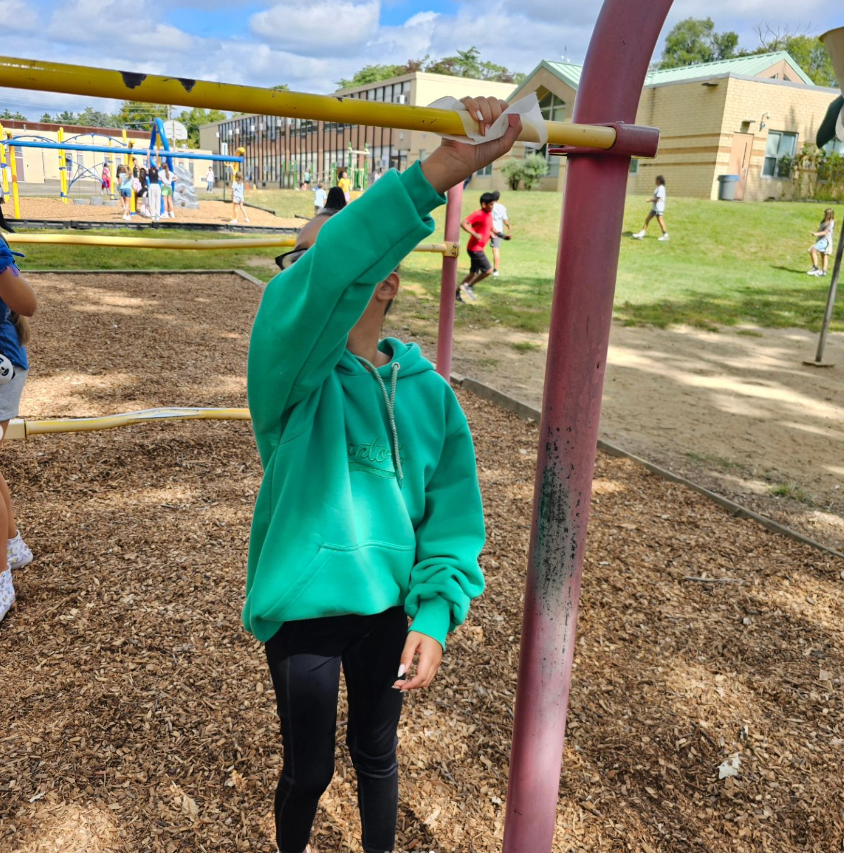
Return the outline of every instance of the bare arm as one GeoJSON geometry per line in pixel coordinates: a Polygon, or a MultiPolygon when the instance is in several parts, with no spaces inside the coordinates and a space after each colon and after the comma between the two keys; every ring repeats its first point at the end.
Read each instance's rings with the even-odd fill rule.
{"type": "Polygon", "coordinates": [[[0,273],[0,296],[11,311],[24,316],[30,317],[35,313],[37,306],[37,301],[34,291],[25,278],[18,273],[15,267],[9,266],[0,273]]]}
{"type": "Polygon", "coordinates": [[[476,232],[469,222],[468,217],[461,222],[461,228],[468,233],[478,239],[481,239],[481,235],[476,232]]]}

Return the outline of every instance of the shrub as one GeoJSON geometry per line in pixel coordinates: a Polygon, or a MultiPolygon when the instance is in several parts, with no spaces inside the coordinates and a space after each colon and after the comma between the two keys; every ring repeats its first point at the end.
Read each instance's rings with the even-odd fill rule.
{"type": "Polygon", "coordinates": [[[512,158],[502,166],[501,171],[508,183],[509,188],[514,191],[518,190],[522,178],[523,166],[522,161],[512,158]]]}
{"type": "Polygon", "coordinates": [[[547,175],[548,169],[548,165],[544,156],[538,153],[527,155],[523,162],[522,175],[522,181],[526,190],[530,190],[539,185],[542,179],[547,175]]]}

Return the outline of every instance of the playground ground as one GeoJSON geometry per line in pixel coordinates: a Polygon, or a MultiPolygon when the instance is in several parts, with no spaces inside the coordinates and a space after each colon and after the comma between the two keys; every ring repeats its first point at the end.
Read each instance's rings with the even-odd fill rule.
{"type": "MultiPolygon", "coordinates": [[[[261,474],[247,423],[193,423],[39,439],[4,446],[4,471],[13,483],[22,526],[38,557],[15,576],[20,602],[0,628],[0,849],[4,853],[107,853],[197,851],[271,851],[271,792],[279,766],[279,737],[272,694],[260,647],[239,627],[249,518],[261,474]]],[[[828,853],[844,844],[840,781],[844,752],[842,690],[844,623],[840,591],[844,562],[732,517],[697,494],[665,482],[627,460],[598,457],[555,847],[561,853],[712,853],[828,853]]],[[[476,439],[489,539],[482,560],[490,586],[450,645],[434,688],[409,698],[400,732],[402,795],[398,851],[492,853],[500,847],[537,428],[460,391],[476,439]]],[[[245,348],[260,291],[237,277],[174,276],[33,276],[41,300],[25,414],[33,417],[114,412],[157,405],[243,405],[245,348]]],[[[359,851],[352,772],[344,748],[338,748],[337,773],[320,809],[315,841],[318,853],[359,851]]]]}

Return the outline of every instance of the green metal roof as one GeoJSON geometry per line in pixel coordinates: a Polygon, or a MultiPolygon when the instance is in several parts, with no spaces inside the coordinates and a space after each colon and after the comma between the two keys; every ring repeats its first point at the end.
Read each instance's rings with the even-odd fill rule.
{"type": "MultiPolygon", "coordinates": [[[[793,58],[785,51],[778,51],[668,69],[648,71],[644,85],[658,85],[734,73],[746,76],[756,76],[782,60],[787,61],[799,77],[802,82],[808,85],[815,85],[810,77],[805,74],[793,58]]],[[[541,68],[545,68],[573,89],[578,89],[582,69],[581,65],[555,61],[543,60],[525,79],[509,98],[512,99],[537,72],[541,68]]]]}

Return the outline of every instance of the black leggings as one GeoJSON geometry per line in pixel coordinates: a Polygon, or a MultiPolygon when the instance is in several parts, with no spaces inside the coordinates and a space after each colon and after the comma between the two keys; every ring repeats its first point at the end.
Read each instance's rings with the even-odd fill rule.
{"type": "Polygon", "coordinates": [[[302,853],[308,843],[319,799],[332,779],[335,762],[335,734],[341,662],[348,691],[349,710],[346,742],[357,774],[363,848],[368,853],[388,853],[394,848],[398,798],[397,729],[402,707],[402,694],[393,688],[407,634],[408,620],[401,606],[373,616],[348,615],[287,622],[266,644],[265,648],[275,690],[283,740],[283,764],[275,799],[276,838],[280,853],[302,853]]]}

